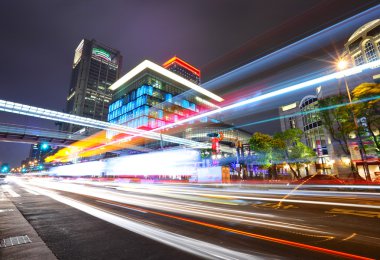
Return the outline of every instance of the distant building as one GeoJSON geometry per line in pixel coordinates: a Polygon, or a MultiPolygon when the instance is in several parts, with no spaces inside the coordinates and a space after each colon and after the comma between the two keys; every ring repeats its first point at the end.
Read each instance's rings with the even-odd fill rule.
{"type": "MultiPolygon", "coordinates": [[[[122,57],[119,51],[106,46],[94,40],[83,39],[75,50],[69,93],[67,100],[66,112],[71,114],[90,118],[103,121],[107,121],[108,108],[112,98],[112,91],[109,90],[109,86],[113,84],[119,78],[122,61],[122,57]]],[[[68,124],[64,124],[62,129],[66,131],[75,132],[83,127],[68,124]]]]}
{"type": "Polygon", "coordinates": [[[356,30],[351,36],[345,45],[346,54],[351,60],[352,64],[356,66],[360,65],[380,59],[380,18],[372,21],[365,24],[356,30]]]}
{"type": "Polygon", "coordinates": [[[329,134],[323,126],[318,113],[318,97],[321,93],[321,88],[317,88],[317,95],[307,95],[299,101],[297,101],[279,108],[279,112],[281,125],[281,130],[284,131],[291,129],[297,128],[303,131],[304,134],[301,140],[304,143],[315,151],[317,156],[317,160],[315,165],[316,169],[326,173],[332,173],[334,172],[331,166],[331,162],[335,161],[335,150],[329,134]]]}
{"type": "Polygon", "coordinates": [[[177,57],[174,57],[164,63],[162,66],[168,70],[173,72],[194,83],[198,85],[200,85],[200,70],[191,65],[177,57]]]}
{"type": "Polygon", "coordinates": [[[47,143],[41,142],[40,143],[32,144],[30,150],[28,159],[31,161],[37,160],[39,162],[43,162],[44,158],[52,151],[52,147],[47,143]]]}

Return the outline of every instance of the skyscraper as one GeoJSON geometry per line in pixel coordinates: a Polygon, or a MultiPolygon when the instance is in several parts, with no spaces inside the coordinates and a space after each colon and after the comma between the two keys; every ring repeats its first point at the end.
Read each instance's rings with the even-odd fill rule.
{"type": "MultiPolygon", "coordinates": [[[[94,40],[83,39],[78,46],[75,51],[69,93],[67,100],[66,112],[72,114],[104,121],[107,121],[108,107],[112,97],[112,93],[109,88],[119,77],[122,61],[122,57],[119,51],[108,47],[94,40]]],[[[82,127],[73,125],[65,124],[62,130],[73,132],[77,131],[82,127]]]]}
{"type": "Polygon", "coordinates": [[[200,86],[200,70],[191,65],[190,64],[175,56],[163,64],[163,67],[170,71],[171,71],[196,84],[200,86]]]}

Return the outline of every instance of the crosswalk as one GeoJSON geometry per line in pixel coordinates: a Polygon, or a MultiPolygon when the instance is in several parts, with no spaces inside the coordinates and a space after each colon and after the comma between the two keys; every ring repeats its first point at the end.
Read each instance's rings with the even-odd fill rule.
{"type": "MultiPolygon", "coordinates": [[[[11,197],[15,198],[20,197],[22,196],[14,190],[10,185],[2,185],[1,187],[2,189],[0,190],[1,194],[0,193],[0,198],[3,199],[6,197],[11,197]]],[[[33,195],[40,195],[39,193],[32,190],[25,188],[21,188],[28,193],[28,195],[32,194],[33,195]]]]}

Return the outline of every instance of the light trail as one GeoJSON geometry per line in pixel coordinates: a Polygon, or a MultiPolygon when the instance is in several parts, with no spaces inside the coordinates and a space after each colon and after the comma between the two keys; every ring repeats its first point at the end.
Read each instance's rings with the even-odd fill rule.
{"type": "MultiPolygon", "coordinates": [[[[32,187],[28,185],[22,184],[21,185],[35,190],[40,193],[92,215],[99,218],[155,240],[181,249],[194,254],[198,254],[191,245],[197,245],[202,253],[207,252],[212,249],[212,257],[223,255],[223,259],[231,259],[232,256],[237,257],[236,251],[229,250],[227,255],[221,251],[220,247],[215,248],[215,245],[209,243],[203,242],[186,237],[177,235],[173,233],[166,231],[164,236],[161,229],[148,226],[126,219],[122,216],[75,200],[69,199],[64,196],[58,195],[40,188],[32,187]],[[179,239],[173,246],[174,239],[179,239]],[[190,243],[184,250],[185,243],[190,243]]],[[[320,253],[342,257],[352,259],[372,259],[367,257],[335,250],[314,246],[307,244],[273,237],[245,231],[237,229],[188,218],[160,212],[144,208],[134,207],[129,205],[129,201],[126,203],[122,203],[106,198],[99,198],[99,200],[112,205],[129,209],[141,211],[168,218],[174,219],[209,228],[224,231],[243,236],[270,242],[303,249],[320,253]]],[[[235,259],[246,259],[247,255],[243,254],[235,259]]],[[[96,197],[100,197],[99,193],[96,197]]]]}
{"type": "Polygon", "coordinates": [[[210,259],[237,259],[235,260],[244,259],[254,259],[257,258],[253,255],[246,254],[232,250],[206,242],[184,236],[144,224],[133,221],[124,217],[124,216],[101,209],[76,200],[70,199],[64,196],[38,188],[25,185],[23,185],[30,188],[41,194],[49,197],[57,201],[70,206],[88,214],[113,224],[143,236],[167,245],[198,256],[210,259]]]}
{"type": "Polygon", "coordinates": [[[310,44],[318,46],[320,49],[320,45],[315,43],[324,43],[331,42],[332,38],[336,39],[338,35],[345,37],[348,37],[344,32],[344,30],[350,31],[358,28],[367,22],[371,20],[377,19],[379,15],[380,5],[371,8],[333,25],[293,43],[286,46],[235,69],[204,83],[203,86],[208,89],[212,89],[218,86],[222,83],[231,85],[233,84],[233,80],[240,79],[247,75],[251,75],[255,72],[265,67],[269,64],[278,64],[290,57],[298,57],[301,55],[305,55],[305,50],[310,51],[310,44]]]}
{"type": "Polygon", "coordinates": [[[320,108],[318,108],[311,110],[301,112],[297,112],[295,113],[282,116],[275,117],[267,119],[249,123],[233,126],[235,127],[228,128],[228,130],[238,129],[244,127],[265,123],[282,119],[284,119],[292,117],[306,115],[318,112],[331,110],[334,109],[346,106],[348,106],[352,104],[358,104],[364,102],[372,101],[373,100],[380,99],[380,96],[373,96],[375,97],[371,97],[358,100],[354,101],[350,104],[351,103],[346,103],[320,108]]]}
{"type": "Polygon", "coordinates": [[[222,107],[214,110],[181,120],[177,122],[172,123],[149,131],[158,131],[173,127],[196,120],[230,110],[241,107],[247,105],[252,104],[275,97],[285,94],[289,93],[326,82],[334,79],[338,79],[347,76],[351,76],[360,73],[364,70],[368,69],[372,69],[380,66],[380,59],[372,62],[337,72],[297,84],[274,91],[254,97],[250,98],[246,100],[222,107]]]}
{"type": "MultiPolygon", "coordinates": [[[[195,216],[212,219],[218,219],[224,221],[235,221],[239,218],[239,222],[249,224],[254,224],[284,231],[288,230],[297,231],[301,231],[313,234],[319,235],[323,234],[324,236],[328,233],[319,230],[311,226],[307,225],[292,224],[288,222],[276,221],[269,214],[270,219],[266,219],[254,217],[253,216],[267,217],[267,214],[251,214],[249,213],[241,214],[241,211],[231,211],[228,213],[223,207],[218,210],[214,207],[205,206],[197,204],[192,207],[189,207],[189,203],[180,202],[172,199],[192,200],[192,198],[186,197],[178,197],[171,195],[171,197],[167,199],[157,198],[153,197],[148,200],[142,198],[138,195],[127,194],[123,194],[119,192],[107,191],[101,191],[97,189],[76,185],[72,185],[68,184],[64,185],[60,185],[56,183],[46,182],[47,183],[39,182],[41,183],[34,182],[33,184],[39,187],[74,193],[98,199],[105,199],[111,201],[123,203],[127,203],[130,205],[152,208],[159,210],[181,214],[189,214],[195,216]]],[[[156,196],[158,195],[169,196],[159,192],[153,192],[153,193],[147,191],[144,193],[156,196]]]]}
{"type": "Polygon", "coordinates": [[[147,212],[157,215],[179,220],[195,224],[228,232],[253,238],[286,245],[290,246],[304,249],[337,256],[352,259],[365,260],[369,260],[373,258],[369,258],[357,255],[339,251],[310,245],[287,240],[283,239],[276,238],[253,233],[231,228],[226,227],[209,223],[192,219],[177,216],[149,210],[147,212]]]}

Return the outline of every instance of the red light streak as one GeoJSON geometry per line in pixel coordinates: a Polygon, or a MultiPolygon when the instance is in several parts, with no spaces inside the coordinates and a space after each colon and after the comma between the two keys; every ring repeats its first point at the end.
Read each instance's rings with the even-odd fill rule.
{"type": "MultiPolygon", "coordinates": [[[[128,205],[129,208],[137,210],[142,210],[152,214],[179,220],[207,227],[229,232],[236,234],[245,236],[276,243],[304,249],[318,252],[326,254],[333,255],[350,259],[365,260],[372,260],[374,259],[361,256],[339,251],[329,249],[292,241],[262,235],[244,231],[236,229],[229,228],[201,221],[191,219],[168,214],[141,208],[129,205],[124,203],[120,203],[112,201],[110,204],[108,200],[101,199],[97,199],[100,201],[107,201],[110,205],[114,204],[116,206],[124,206],[128,205]]],[[[90,195],[86,197],[91,197],[90,195]]]]}

